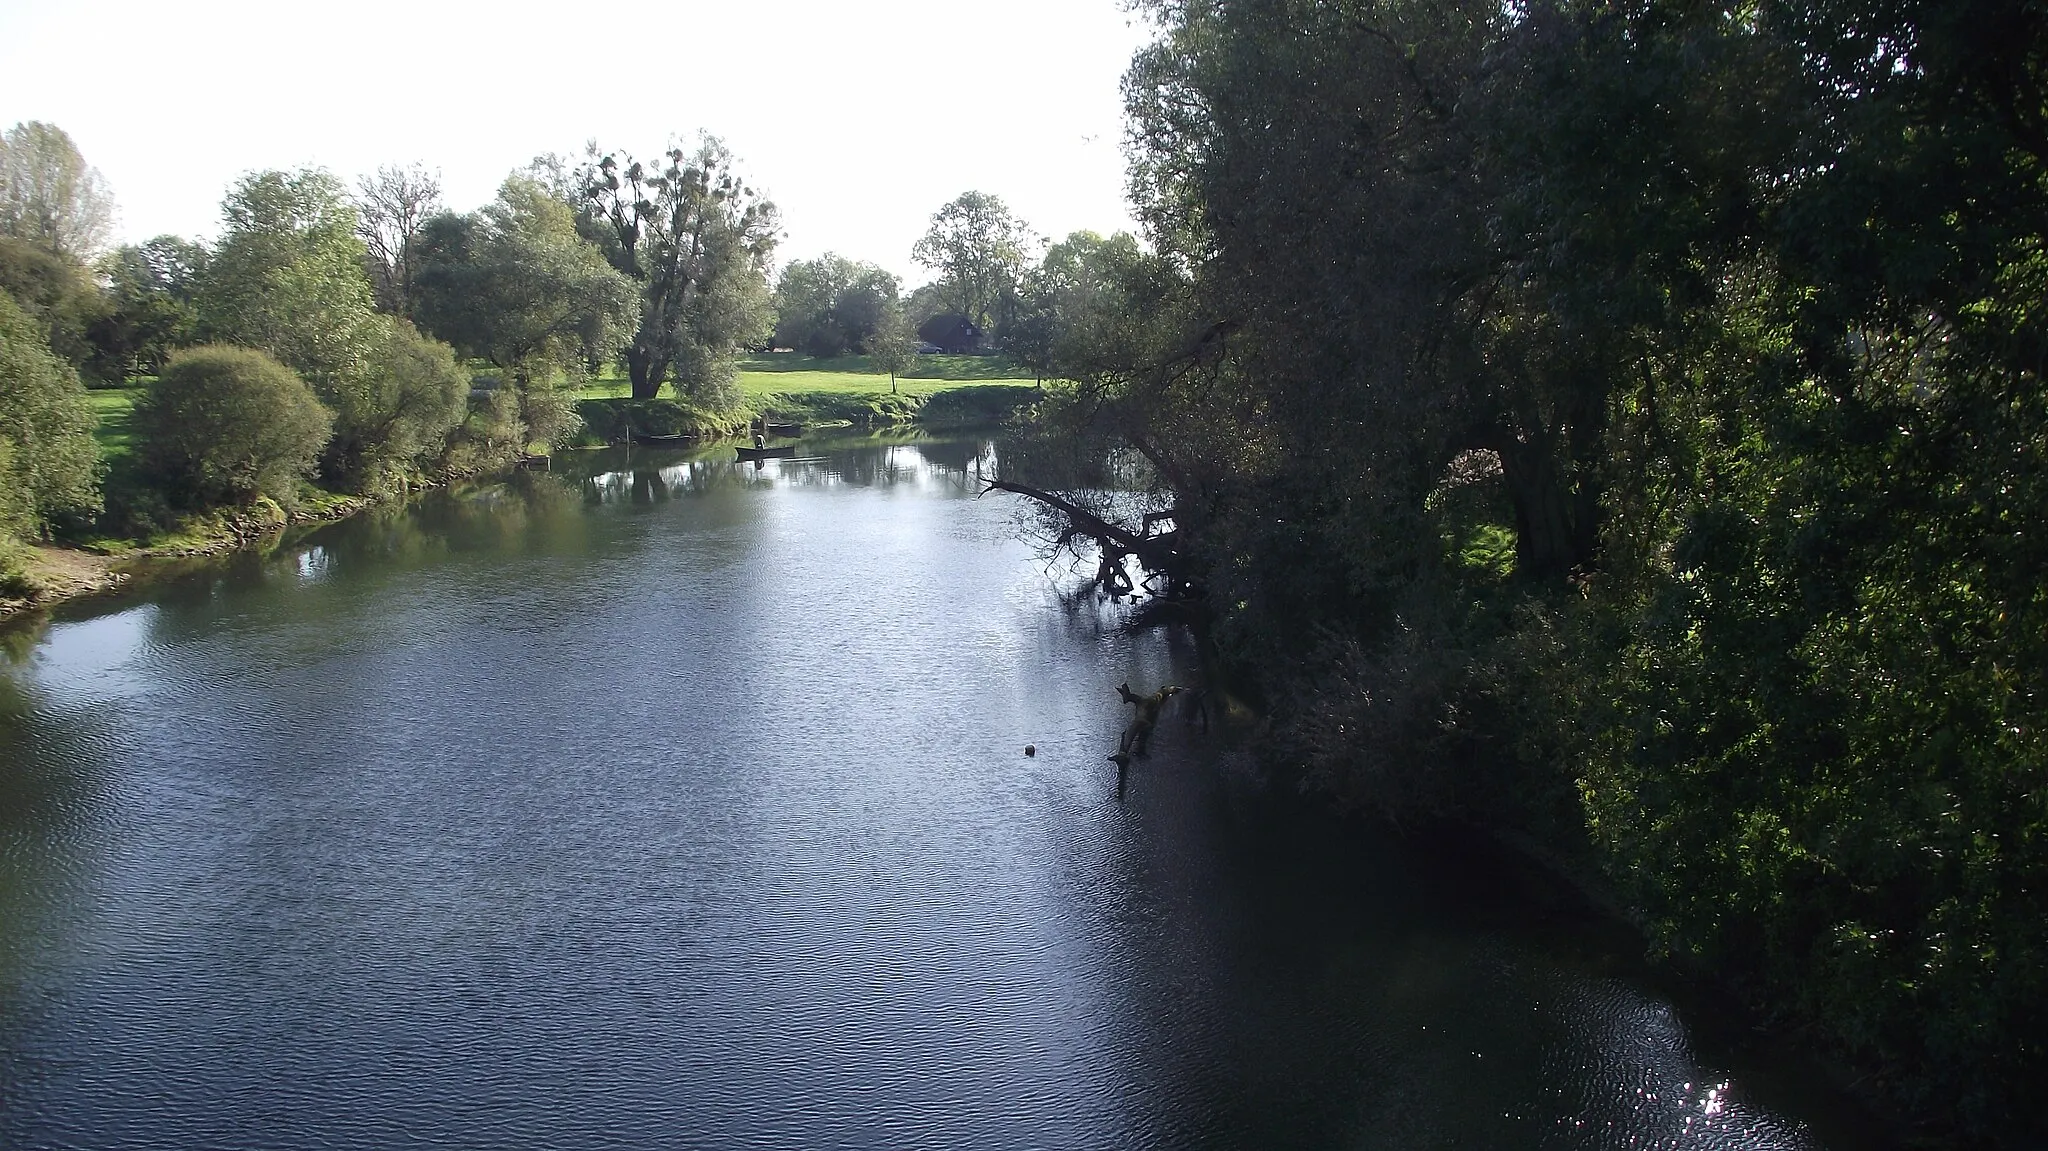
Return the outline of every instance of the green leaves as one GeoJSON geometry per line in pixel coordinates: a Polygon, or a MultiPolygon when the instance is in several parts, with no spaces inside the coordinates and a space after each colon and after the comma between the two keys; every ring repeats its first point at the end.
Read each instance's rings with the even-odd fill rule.
{"type": "Polygon", "coordinates": [[[225,232],[204,275],[197,302],[203,334],[212,339],[264,350],[299,372],[318,389],[331,394],[349,374],[360,371],[374,336],[374,299],[365,271],[366,249],[356,234],[356,215],[340,182],[324,170],[270,171],[244,176],[222,204],[225,232]]]}
{"type": "Polygon", "coordinates": [[[8,538],[42,533],[58,517],[95,512],[100,506],[98,453],[92,435],[96,421],[76,372],[50,350],[39,329],[6,292],[0,292],[0,545],[8,538]]]}
{"type": "Polygon", "coordinates": [[[1204,559],[1219,652],[1273,695],[1279,760],[1356,803],[1497,820],[1599,864],[1672,953],[1691,957],[1771,1008],[1813,1023],[1900,1093],[1989,1136],[2041,1133],[2024,1087],[2048,1073],[2048,942],[2048,714],[2048,548],[2035,528],[2048,501],[2047,39],[2038,4],[1827,1],[1739,6],[1248,1],[1152,4],[1163,30],[1127,76],[1137,206],[1156,257],[1185,283],[1093,347],[1094,423],[1159,461],[1204,559]],[[1178,359],[1160,332],[1227,331],[1215,354],[1178,359]]]}
{"type": "Polygon", "coordinates": [[[138,462],[168,496],[189,507],[248,503],[265,497],[290,507],[302,479],[311,477],[317,456],[329,438],[333,417],[296,373],[266,353],[246,348],[210,346],[177,353],[138,403],[133,414],[138,462]]]}
{"type": "Polygon", "coordinates": [[[751,190],[734,173],[734,158],[721,142],[706,135],[693,153],[671,147],[665,168],[651,170],[631,158],[596,152],[581,174],[581,229],[597,239],[613,267],[640,285],[640,322],[623,352],[636,399],[652,399],[673,370],[678,392],[687,399],[718,409],[735,403],[738,351],[767,337],[775,320],[766,277],[780,229],[775,206],[751,190]]]}

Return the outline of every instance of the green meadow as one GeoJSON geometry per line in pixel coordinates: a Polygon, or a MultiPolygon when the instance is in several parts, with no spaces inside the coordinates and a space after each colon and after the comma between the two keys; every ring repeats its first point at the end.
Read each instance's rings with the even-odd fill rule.
{"type": "MultiPolygon", "coordinates": [[[[815,358],[796,352],[773,352],[746,357],[740,364],[742,390],[750,400],[815,393],[866,394],[891,392],[889,375],[874,370],[867,355],[815,358]]],[[[920,357],[912,370],[896,377],[897,393],[922,397],[957,388],[993,384],[1035,386],[1038,381],[1029,371],[1006,356],[934,355],[920,357]]],[[[629,396],[631,386],[625,377],[609,375],[594,380],[576,394],[579,399],[611,399],[629,396]]]]}
{"type": "Polygon", "coordinates": [[[144,389],[139,386],[116,388],[98,388],[87,391],[90,402],[98,421],[95,434],[102,458],[110,461],[128,454],[131,449],[133,432],[131,418],[134,404],[144,389]]]}

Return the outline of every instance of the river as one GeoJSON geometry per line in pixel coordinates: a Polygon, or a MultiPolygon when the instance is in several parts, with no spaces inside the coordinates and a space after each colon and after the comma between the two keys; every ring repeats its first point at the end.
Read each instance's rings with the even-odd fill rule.
{"type": "Polygon", "coordinates": [[[842,443],[815,460],[733,465],[728,451],[588,455],[565,471],[441,493],[61,613],[0,667],[0,1146],[12,1148],[830,1148],[1815,1148],[1844,1145],[1842,1109],[1776,1066],[1717,1048],[1598,923],[1455,853],[1422,851],[1256,786],[1239,731],[1167,722],[1119,801],[1111,752],[1127,711],[1114,689],[1193,680],[1192,651],[1171,633],[1125,634],[1108,613],[1058,596],[1063,577],[1021,540],[1018,503],[972,482],[1000,447],[972,439],[842,443]]]}

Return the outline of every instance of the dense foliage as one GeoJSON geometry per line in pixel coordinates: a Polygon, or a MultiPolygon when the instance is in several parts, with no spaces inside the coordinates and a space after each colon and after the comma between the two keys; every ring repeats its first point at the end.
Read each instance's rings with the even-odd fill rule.
{"type": "Polygon", "coordinates": [[[42,534],[57,517],[88,513],[98,508],[98,452],[91,435],[95,422],[77,373],[50,349],[37,325],[4,292],[0,292],[0,568],[6,567],[7,555],[16,540],[42,534]]]}
{"type": "Polygon", "coordinates": [[[1161,34],[1128,74],[1137,204],[1153,246],[1093,261],[1082,296],[1043,291],[1031,348],[1077,382],[1069,418],[1144,462],[1158,485],[1152,520],[1086,533],[1171,572],[1162,587],[1205,610],[1221,662],[1272,709],[1275,763],[1349,800],[1404,818],[1479,818],[1607,878],[1669,953],[1697,962],[1879,1071],[1897,1100],[1981,1134],[2041,1133],[2023,1086],[2048,1077],[2047,600],[2037,526],[2048,477],[2048,261],[2043,13],[2022,3],[1426,4],[1398,0],[1153,0],[1161,34]]]}
{"type": "Polygon", "coordinates": [[[364,272],[366,250],[357,235],[358,219],[342,184],[323,169],[292,172],[268,171],[248,174],[232,189],[223,205],[223,235],[206,270],[197,300],[202,327],[208,339],[267,351],[324,392],[359,371],[375,335],[373,290],[364,272]]]}
{"type": "Polygon", "coordinates": [[[195,303],[199,278],[210,259],[205,248],[173,236],[160,236],[141,246],[122,246],[103,260],[99,266],[105,279],[105,311],[87,334],[93,351],[88,363],[93,377],[110,384],[119,384],[134,376],[156,373],[174,349],[197,342],[198,321],[195,303]]]}
{"type": "Polygon", "coordinates": [[[573,209],[531,178],[517,175],[503,183],[495,201],[474,214],[437,216],[426,223],[415,247],[415,296],[421,323],[465,352],[509,371],[533,377],[609,363],[630,335],[635,316],[636,284],[609,266],[598,247],[579,236],[573,209]]]}
{"type": "Polygon", "coordinates": [[[6,294],[37,325],[44,343],[75,368],[83,368],[95,360],[98,351],[91,337],[110,312],[109,303],[98,290],[88,269],[18,237],[0,234],[0,294],[6,294]]]}
{"type": "Polygon", "coordinates": [[[173,356],[133,411],[137,456],[141,468],[172,501],[191,507],[249,503],[264,497],[288,506],[295,502],[301,482],[312,475],[319,454],[328,441],[333,417],[302,378],[264,351],[228,346],[207,346],[182,351],[173,356]]]}
{"type": "Polygon", "coordinates": [[[334,412],[333,434],[323,451],[323,478],[355,492],[377,492],[405,486],[436,471],[451,438],[468,416],[470,380],[447,345],[423,336],[407,322],[384,316],[376,317],[361,366],[335,382],[326,397],[334,412]]]}

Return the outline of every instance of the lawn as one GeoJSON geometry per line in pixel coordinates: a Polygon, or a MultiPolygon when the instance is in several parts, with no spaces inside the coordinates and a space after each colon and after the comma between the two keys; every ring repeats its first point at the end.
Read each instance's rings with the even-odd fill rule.
{"type": "Polygon", "coordinates": [[[137,387],[90,389],[87,394],[98,422],[94,433],[103,459],[111,460],[128,454],[132,446],[132,430],[130,419],[135,401],[144,389],[137,387]]]}
{"type": "MultiPolygon", "coordinates": [[[[742,390],[751,398],[775,394],[828,393],[863,394],[889,391],[889,375],[873,371],[867,356],[854,355],[819,359],[791,351],[752,355],[740,362],[742,390]]],[[[898,392],[921,397],[963,386],[990,384],[1036,384],[1036,378],[1006,356],[934,355],[920,357],[913,371],[897,377],[898,392]]],[[[597,379],[576,393],[578,399],[622,398],[630,393],[629,383],[624,377],[608,376],[597,379]]]]}

